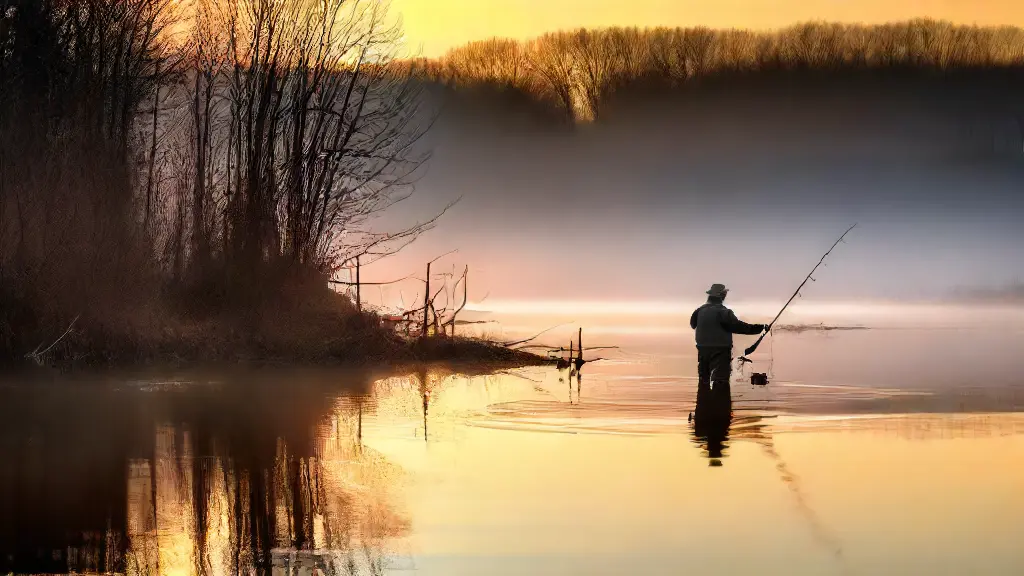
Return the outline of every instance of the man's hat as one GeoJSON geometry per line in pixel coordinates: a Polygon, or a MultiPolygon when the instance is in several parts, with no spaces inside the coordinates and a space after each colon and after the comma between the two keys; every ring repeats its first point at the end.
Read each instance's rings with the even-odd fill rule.
{"type": "Polygon", "coordinates": [[[710,289],[706,293],[710,296],[719,298],[723,298],[728,294],[728,289],[722,284],[716,284],[718,283],[712,285],[710,289]]]}

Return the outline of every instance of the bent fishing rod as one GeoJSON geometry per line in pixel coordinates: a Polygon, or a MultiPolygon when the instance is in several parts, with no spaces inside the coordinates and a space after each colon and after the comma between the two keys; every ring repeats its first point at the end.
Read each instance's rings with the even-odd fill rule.
{"type": "Polygon", "coordinates": [[[744,354],[739,359],[744,362],[750,362],[747,356],[753,353],[757,348],[765,337],[771,330],[775,323],[790,304],[800,293],[801,289],[805,286],[808,281],[816,281],[812,276],[818,268],[836,247],[856,225],[856,223],[848,229],[847,229],[822,257],[819,261],[801,283],[793,294],[760,336],[752,345],[744,350],[744,354]]]}

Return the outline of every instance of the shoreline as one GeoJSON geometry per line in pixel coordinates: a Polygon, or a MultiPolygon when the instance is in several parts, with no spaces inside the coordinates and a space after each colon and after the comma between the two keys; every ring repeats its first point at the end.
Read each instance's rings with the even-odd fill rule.
{"type": "Polygon", "coordinates": [[[404,341],[382,355],[373,354],[360,356],[326,354],[312,357],[296,351],[292,354],[258,354],[250,350],[239,349],[219,357],[190,357],[172,352],[140,358],[79,363],[68,361],[39,366],[26,362],[12,365],[0,370],[0,382],[47,380],[51,378],[63,380],[91,379],[101,377],[183,372],[194,375],[257,371],[342,372],[372,374],[374,378],[383,378],[420,371],[442,371],[470,376],[485,375],[508,369],[555,365],[555,360],[523,350],[510,349],[498,343],[476,338],[434,335],[423,339],[404,341]]]}

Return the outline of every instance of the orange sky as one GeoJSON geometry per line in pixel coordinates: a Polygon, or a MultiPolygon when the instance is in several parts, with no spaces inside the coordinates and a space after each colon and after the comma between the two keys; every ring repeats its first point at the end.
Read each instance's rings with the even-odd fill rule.
{"type": "Polygon", "coordinates": [[[437,56],[451,48],[470,41],[496,36],[526,38],[554,30],[577,27],[630,26],[680,26],[703,25],[714,27],[775,28],[806,20],[827,20],[874,23],[920,17],[927,17],[981,25],[1024,24],[1024,2],[1015,0],[627,0],[392,0],[392,11],[403,16],[408,51],[430,57],[437,56]]]}

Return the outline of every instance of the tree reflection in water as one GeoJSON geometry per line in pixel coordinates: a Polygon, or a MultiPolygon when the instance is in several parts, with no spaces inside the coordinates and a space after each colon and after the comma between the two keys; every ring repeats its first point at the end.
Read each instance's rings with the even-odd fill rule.
{"type": "Polygon", "coordinates": [[[328,574],[380,574],[388,554],[387,543],[406,534],[409,521],[393,506],[392,484],[399,471],[361,444],[362,414],[373,379],[366,374],[263,374],[238,374],[219,383],[151,388],[90,383],[25,384],[0,388],[0,457],[5,463],[0,472],[0,571],[17,573],[120,572],[131,574],[211,574],[304,572],[315,567],[328,574]]]}

